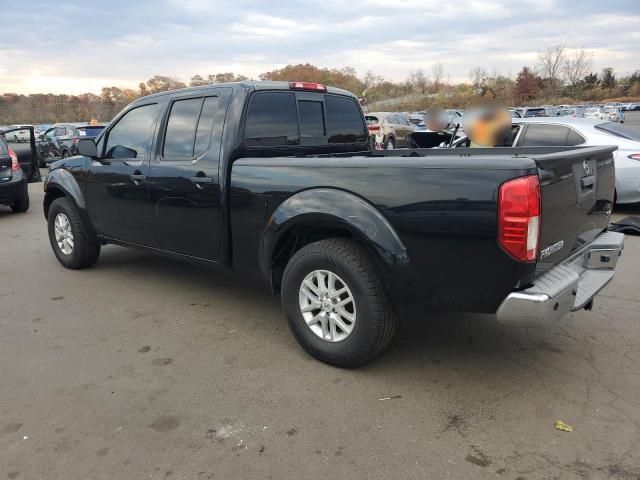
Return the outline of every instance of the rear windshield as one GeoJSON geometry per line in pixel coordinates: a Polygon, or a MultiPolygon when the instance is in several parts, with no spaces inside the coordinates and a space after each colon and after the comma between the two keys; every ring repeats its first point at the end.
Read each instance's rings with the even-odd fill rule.
{"type": "Polygon", "coordinates": [[[527,109],[525,113],[525,117],[530,117],[545,116],[545,109],[541,108],[539,109],[527,109]]]}
{"type": "Polygon", "coordinates": [[[603,131],[612,135],[631,140],[640,141],[640,131],[619,124],[615,122],[606,122],[595,126],[596,129],[603,131]]]}
{"type": "Polygon", "coordinates": [[[374,125],[379,123],[379,121],[378,117],[372,116],[365,116],[367,125],[374,125]]]}
{"type": "Polygon", "coordinates": [[[315,146],[331,144],[362,143],[366,141],[368,133],[365,128],[358,103],[350,97],[329,94],[321,95],[298,95],[294,92],[281,91],[283,92],[258,92],[253,94],[249,103],[245,123],[245,143],[248,147],[305,146],[315,146]]]}
{"type": "Polygon", "coordinates": [[[77,136],[96,137],[105,127],[103,126],[88,126],[84,127],[78,127],[77,130],[77,136]]]}

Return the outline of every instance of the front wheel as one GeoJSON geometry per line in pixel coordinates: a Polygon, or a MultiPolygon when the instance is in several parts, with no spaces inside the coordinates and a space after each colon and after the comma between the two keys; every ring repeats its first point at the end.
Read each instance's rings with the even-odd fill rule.
{"type": "Polygon", "coordinates": [[[64,150],[62,154],[62,158],[65,159],[71,157],[71,153],[69,151],[65,150],[64,150]]]}
{"type": "Polygon", "coordinates": [[[48,217],[48,234],[53,251],[60,263],[67,268],[74,269],[79,269],[91,266],[97,261],[100,253],[100,244],[92,241],[87,237],[80,222],[79,214],[75,205],[69,197],[62,197],[54,200],[49,208],[48,217]]]}
{"type": "Polygon", "coordinates": [[[282,285],[282,305],[293,334],[302,347],[315,358],[327,363],[341,367],[355,367],[365,363],[383,351],[392,339],[396,325],[395,315],[380,275],[368,253],[362,246],[352,240],[342,239],[326,239],[307,245],[294,254],[285,269],[282,285]]]}

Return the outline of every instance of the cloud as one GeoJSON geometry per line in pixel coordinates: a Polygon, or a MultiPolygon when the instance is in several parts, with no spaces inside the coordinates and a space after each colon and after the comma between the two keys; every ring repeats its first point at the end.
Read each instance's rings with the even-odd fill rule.
{"type": "Polygon", "coordinates": [[[453,80],[464,80],[473,65],[513,75],[525,64],[534,65],[538,51],[548,44],[562,43],[575,48],[584,47],[594,52],[594,70],[610,65],[619,73],[629,73],[640,67],[640,51],[637,47],[640,29],[640,3],[636,0],[605,2],[594,0],[580,2],[580,9],[572,0],[459,0],[455,2],[437,2],[421,0],[397,0],[390,9],[388,0],[377,0],[269,2],[250,0],[230,2],[203,0],[157,0],[96,2],[76,1],[58,2],[54,8],[48,0],[31,1],[28,9],[3,9],[3,40],[0,44],[0,92],[19,92],[50,91],[56,93],[98,92],[105,84],[132,87],[156,74],[171,75],[187,81],[192,75],[231,71],[257,78],[259,73],[291,63],[307,62],[328,67],[353,66],[361,75],[370,70],[392,80],[402,80],[413,70],[421,68],[428,72],[435,62],[443,63],[446,74],[453,80]]]}

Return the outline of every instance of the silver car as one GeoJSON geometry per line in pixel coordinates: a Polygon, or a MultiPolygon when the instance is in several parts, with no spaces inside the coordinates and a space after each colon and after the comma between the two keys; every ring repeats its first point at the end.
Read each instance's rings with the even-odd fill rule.
{"type": "MultiPolygon", "coordinates": [[[[619,147],[614,153],[616,180],[616,203],[623,204],[640,202],[640,132],[636,130],[612,121],[583,118],[566,117],[512,119],[511,135],[505,146],[584,146],[613,145],[619,147]]],[[[453,143],[453,148],[462,147],[468,147],[470,142],[467,137],[462,137],[453,143]]]]}

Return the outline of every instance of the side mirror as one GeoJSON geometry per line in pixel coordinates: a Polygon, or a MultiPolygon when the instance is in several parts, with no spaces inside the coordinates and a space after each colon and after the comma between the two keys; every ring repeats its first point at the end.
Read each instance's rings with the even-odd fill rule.
{"type": "Polygon", "coordinates": [[[98,156],[97,147],[93,139],[86,138],[84,139],[79,139],[77,146],[77,151],[79,155],[95,158],[98,156]]]}

